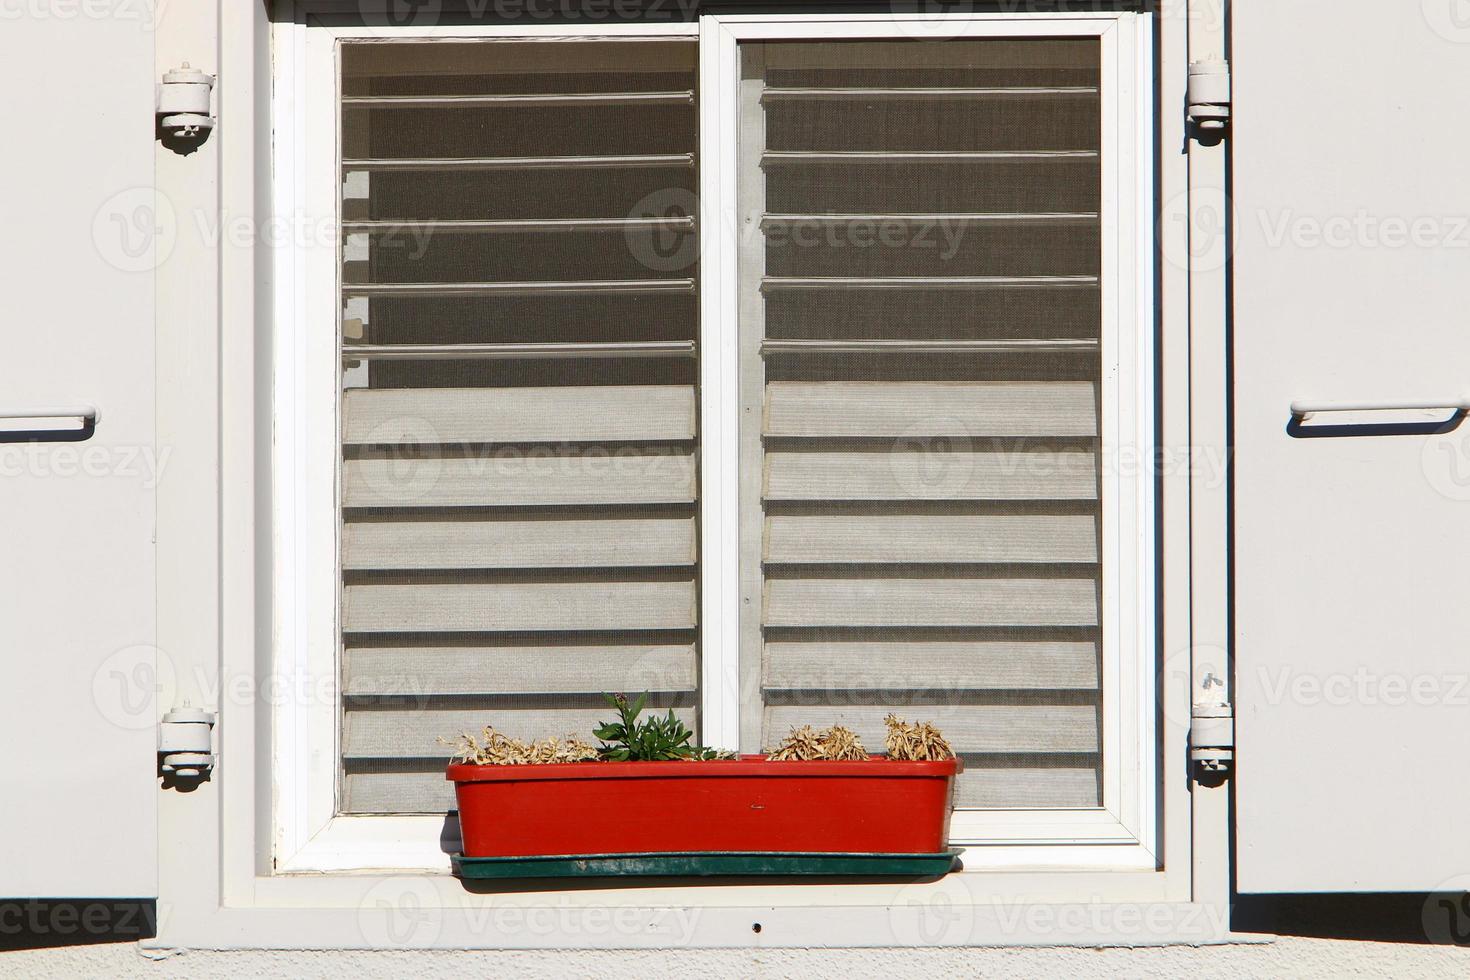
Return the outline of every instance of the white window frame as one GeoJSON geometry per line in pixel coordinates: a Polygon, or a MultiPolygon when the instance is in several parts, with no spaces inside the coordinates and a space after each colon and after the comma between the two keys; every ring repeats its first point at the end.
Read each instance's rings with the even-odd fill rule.
{"type": "MultiPolygon", "coordinates": [[[[307,9],[299,4],[294,19],[276,24],[275,216],[294,229],[336,228],[339,197],[336,94],[336,47],[342,39],[545,39],[553,37],[698,37],[700,42],[702,249],[701,314],[701,544],[704,741],[736,746],[740,705],[738,555],[738,345],[736,329],[735,104],[739,42],[781,39],[1074,36],[1099,38],[1102,52],[1103,417],[1104,507],[1103,804],[1100,808],[958,811],[951,826],[956,843],[966,846],[965,872],[1038,868],[1152,872],[1160,867],[1156,717],[1153,496],[1147,449],[1153,445],[1152,124],[1152,61],[1148,17],[1129,13],[1041,14],[705,16],[696,24],[381,29],[331,21],[307,26],[307,9]]],[[[279,875],[366,870],[448,872],[442,816],[337,816],[340,719],[338,684],[338,331],[320,329],[339,315],[338,256],[334,233],[296,235],[275,254],[274,487],[275,689],[306,694],[277,698],[274,708],[272,869],[279,875]]]]}

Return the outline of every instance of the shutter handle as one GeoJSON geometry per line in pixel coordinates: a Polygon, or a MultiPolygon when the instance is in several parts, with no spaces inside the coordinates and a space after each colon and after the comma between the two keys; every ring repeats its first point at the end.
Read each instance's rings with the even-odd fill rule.
{"type": "Polygon", "coordinates": [[[1332,402],[1299,400],[1291,402],[1290,410],[1293,421],[1300,422],[1320,413],[1413,411],[1418,410],[1453,410],[1457,418],[1470,413],[1470,398],[1462,397],[1421,400],[1332,402]]]}
{"type": "Polygon", "coordinates": [[[35,441],[82,441],[91,437],[99,419],[98,409],[89,403],[63,406],[44,406],[21,408],[0,406],[0,442],[35,441]],[[43,420],[52,420],[63,425],[45,428],[19,423],[38,422],[43,420]]]}

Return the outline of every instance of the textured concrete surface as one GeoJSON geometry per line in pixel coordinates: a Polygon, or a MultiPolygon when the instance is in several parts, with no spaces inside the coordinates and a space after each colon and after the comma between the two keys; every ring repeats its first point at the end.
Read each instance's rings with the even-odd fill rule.
{"type": "Polygon", "coordinates": [[[1233,980],[1257,977],[1330,978],[1357,976],[1465,977],[1470,974],[1470,948],[1284,937],[1269,945],[1144,949],[821,950],[510,953],[478,952],[238,952],[189,952],[150,961],[133,944],[0,952],[0,977],[13,978],[135,977],[156,978],[340,978],[398,980],[407,976],[460,980],[467,976],[546,978],[686,978],[692,976],[798,978],[846,980],[873,977],[888,980],[950,976],[1020,977],[1089,976],[1227,978],[1233,980]]]}

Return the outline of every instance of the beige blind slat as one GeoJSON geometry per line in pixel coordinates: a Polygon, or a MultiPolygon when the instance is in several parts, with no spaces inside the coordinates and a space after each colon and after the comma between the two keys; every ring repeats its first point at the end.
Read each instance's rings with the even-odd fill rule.
{"type": "Polygon", "coordinates": [[[903,626],[986,627],[995,626],[1097,626],[1096,581],[1091,579],[887,579],[835,578],[831,579],[768,579],[765,615],[768,626],[903,626]]]}
{"type": "Polygon", "coordinates": [[[350,389],[343,394],[343,440],[345,444],[398,443],[528,443],[551,442],[679,441],[694,439],[695,409],[694,389],[690,386],[648,385],[532,388],[388,389],[350,389]]]}
{"type": "Polygon", "coordinates": [[[1088,437],[1096,435],[1095,386],[1085,382],[1025,383],[922,383],[902,382],[810,383],[773,382],[767,386],[766,433],[774,436],[875,437],[900,437],[910,439],[942,435],[964,437],[1088,437]]]}
{"type": "Polygon", "coordinates": [[[950,690],[1095,690],[1099,680],[1097,644],[1091,641],[1029,641],[1024,639],[956,641],[932,641],[896,636],[886,641],[766,641],[763,687],[767,690],[854,690],[865,691],[926,688],[950,690]]]}
{"type": "Polygon", "coordinates": [[[581,645],[550,644],[488,647],[397,647],[348,649],[344,659],[344,693],[350,696],[373,696],[400,692],[407,686],[422,695],[476,695],[580,693],[595,694],[605,691],[691,692],[697,688],[697,667],[693,644],[637,645],[581,645]]]}
{"type": "Polygon", "coordinates": [[[343,469],[343,503],[350,507],[414,507],[655,504],[693,502],[695,495],[695,459],[692,454],[640,451],[614,453],[536,454],[487,455],[475,458],[347,459],[343,469]]]}
{"type": "Polygon", "coordinates": [[[773,563],[808,564],[842,563],[1088,563],[1097,561],[1096,518],[1085,515],[1001,516],[910,516],[782,515],[767,517],[765,533],[766,561],[773,563]]]}
{"type": "Polygon", "coordinates": [[[766,455],[765,498],[773,501],[832,500],[1091,500],[1097,497],[1096,457],[1089,451],[1023,451],[1009,452],[901,451],[881,452],[841,451],[809,452],[772,451],[766,455]]]}
{"type": "Polygon", "coordinates": [[[886,731],[883,718],[892,711],[911,720],[920,716],[937,724],[958,753],[1090,753],[1099,750],[1097,708],[1087,705],[1026,704],[1022,705],[980,705],[944,704],[923,706],[828,706],[768,706],[768,739],[778,740],[793,727],[808,724],[843,724],[852,728],[868,748],[881,751],[886,731]]]}
{"type": "Polygon", "coordinates": [[[646,519],[607,519],[435,521],[354,521],[344,524],[342,541],[343,567],[348,570],[641,567],[694,565],[696,554],[694,518],[646,519]]]}
{"type": "Polygon", "coordinates": [[[614,582],[588,583],[428,584],[371,584],[346,586],[343,604],[343,630],[353,632],[504,631],[633,630],[691,629],[695,622],[695,590],[692,582],[614,582]]]}
{"type": "MultiPolygon", "coordinates": [[[[436,742],[436,735],[466,731],[478,733],[487,721],[493,721],[497,730],[511,736],[526,739],[556,736],[576,735],[590,742],[590,733],[599,722],[615,720],[616,714],[608,707],[587,707],[555,704],[548,706],[497,708],[493,713],[483,708],[410,707],[389,709],[365,708],[345,713],[343,752],[345,758],[406,759],[430,759],[442,762],[447,753],[444,746],[436,742]]],[[[687,724],[694,724],[693,707],[675,707],[673,712],[687,724]]],[[[658,708],[660,715],[670,709],[658,708]]]]}

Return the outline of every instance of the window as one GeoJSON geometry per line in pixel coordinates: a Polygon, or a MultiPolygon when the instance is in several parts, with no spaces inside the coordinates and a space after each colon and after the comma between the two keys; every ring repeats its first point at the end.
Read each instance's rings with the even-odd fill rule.
{"type": "Polygon", "coordinates": [[[1100,805],[1099,350],[1099,44],[1094,38],[751,42],[741,46],[740,213],[740,264],[742,418],[762,421],[742,428],[746,581],[760,584],[760,614],[747,617],[747,668],[759,682],[763,709],[744,713],[748,746],[773,744],[793,725],[834,720],[850,724],[869,745],[880,745],[889,711],[936,720],[967,763],[955,786],[957,807],[1088,807],[1100,805]]]}
{"type": "Polygon", "coordinates": [[[605,710],[599,691],[650,691],[650,704],[695,721],[697,544],[695,101],[696,44],[683,40],[342,45],[341,147],[343,175],[342,570],[343,812],[442,812],[454,805],[438,737],[493,724],[510,735],[589,734],[605,710]]]}
{"type": "Polygon", "coordinates": [[[298,170],[307,211],[332,213],[341,239],[291,258],[300,276],[282,284],[299,329],[277,349],[280,439],[277,640],[296,671],[332,678],[331,704],[280,719],[276,747],[286,763],[277,850],[287,871],[363,866],[353,847],[300,857],[325,841],[375,841],[371,866],[439,867],[437,856],[393,850],[451,805],[438,737],[487,724],[520,736],[589,733],[604,690],[648,691],[711,744],[758,752],[795,725],[847,723],[879,751],[886,713],[936,721],[963,756],[954,839],[992,848],[994,862],[1154,868],[1152,488],[1138,465],[1152,441],[1152,364],[1146,154],[1138,151],[1143,39],[1133,16],[967,20],[938,37],[896,19],[723,18],[699,39],[680,26],[582,35],[552,27],[497,36],[372,37],[322,31],[308,41],[307,64],[336,73],[337,91],[307,90],[298,170]]]}

